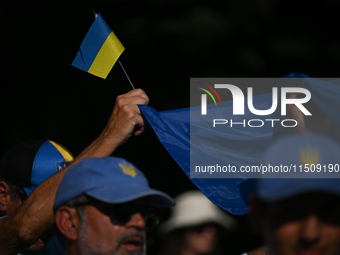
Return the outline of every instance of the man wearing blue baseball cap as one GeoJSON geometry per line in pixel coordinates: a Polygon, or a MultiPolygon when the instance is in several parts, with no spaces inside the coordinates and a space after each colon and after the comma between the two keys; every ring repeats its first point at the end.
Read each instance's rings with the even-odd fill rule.
{"type": "Polygon", "coordinates": [[[161,207],[170,207],[174,205],[172,198],[164,193],[150,188],[147,181],[142,172],[129,162],[121,158],[111,157],[88,158],[72,166],[65,175],[58,188],[53,209],[55,214],[55,220],[60,233],[58,237],[64,248],[70,255],[111,254],[124,255],[144,255],[146,246],[145,237],[145,231],[149,228],[155,227],[159,222],[157,209],[161,207]]]}
{"type": "Polygon", "coordinates": [[[115,105],[107,125],[99,137],[93,142],[72,162],[73,157],[62,146],[47,139],[36,141],[27,141],[10,149],[2,159],[0,167],[0,255],[15,254],[22,252],[31,254],[43,250],[41,254],[62,254],[57,242],[55,243],[48,242],[53,232],[54,223],[53,206],[55,194],[59,183],[70,166],[88,157],[101,157],[110,155],[120,145],[128,140],[131,135],[138,135],[144,131],[144,122],[141,113],[137,104],[148,104],[149,99],[142,89],[136,89],[117,97],[115,105]]]}
{"type": "Polygon", "coordinates": [[[249,214],[253,228],[258,233],[262,234],[266,243],[274,255],[335,255],[340,254],[340,173],[339,169],[340,161],[340,145],[327,137],[307,132],[301,135],[288,136],[277,141],[268,150],[263,161],[262,166],[277,168],[265,178],[257,179],[256,195],[249,200],[249,214]],[[283,172],[278,172],[285,166],[296,168],[296,172],[292,171],[288,176],[283,172]]]}

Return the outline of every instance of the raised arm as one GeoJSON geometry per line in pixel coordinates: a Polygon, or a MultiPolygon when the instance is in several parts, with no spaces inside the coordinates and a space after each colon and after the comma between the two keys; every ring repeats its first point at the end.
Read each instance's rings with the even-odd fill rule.
{"type": "Polygon", "coordinates": [[[111,155],[116,148],[127,141],[132,134],[138,135],[144,131],[144,124],[142,116],[137,104],[148,104],[149,100],[145,92],[140,89],[136,89],[117,97],[116,102],[108,123],[98,138],[94,141],[64,170],[57,173],[46,180],[36,188],[22,205],[12,214],[7,217],[0,219],[0,255],[16,254],[21,251],[28,249],[33,244],[54,225],[54,217],[52,209],[57,188],[66,171],[72,165],[88,157],[99,157],[111,155]]]}

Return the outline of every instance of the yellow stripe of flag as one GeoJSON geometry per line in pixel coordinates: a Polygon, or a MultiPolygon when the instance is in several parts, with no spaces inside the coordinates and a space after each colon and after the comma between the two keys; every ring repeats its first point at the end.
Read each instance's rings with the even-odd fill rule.
{"type": "Polygon", "coordinates": [[[93,62],[88,71],[90,73],[105,79],[116,62],[124,50],[125,49],[124,47],[116,36],[113,32],[111,32],[105,41],[93,62]]]}

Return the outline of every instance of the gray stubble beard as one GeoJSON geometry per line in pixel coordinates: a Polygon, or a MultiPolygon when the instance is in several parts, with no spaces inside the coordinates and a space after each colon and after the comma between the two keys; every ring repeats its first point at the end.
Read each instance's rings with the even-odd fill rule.
{"type": "Polygon", "coordinates": [[[86,217],[84,217],[79,228],[79,236],[76,244],[77,248],[81,255],[137,255],[146,255],[146,240],[145,233],[138,229],[136,233],[123,235],[119,237],[115,240],[115,249],[113,253],[107,254],[107,250],[105,246],[100,243],[94,244],[88,241],[87,239],[90,234],[88,227],[88,222],[86,217]],[[143,248],[138,251],[127,251],[126,250],[127,254],[123,254],[118,251],[123,242],[128,238],[137,236],[142,238],[143,248]]]}

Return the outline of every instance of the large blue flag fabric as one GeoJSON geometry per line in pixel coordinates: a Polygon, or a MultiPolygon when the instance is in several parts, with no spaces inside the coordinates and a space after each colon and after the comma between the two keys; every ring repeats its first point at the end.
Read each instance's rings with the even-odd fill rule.
{"type": "MultiPolygon", "coordinates": [[[[273,131],[272,128],[261,129],[254,132],[249,128],[245,128],[241,130],[229,130],[229,132],[223,132],[213,133],[204,127],[204,123],[197,122],[195,129],[197,139],[194,141],[190,140],[190,111],[200,111],[200,106],[195,109],[189,108],[158,112],[149,106],[139,105],[140,109],[162,143],[169,153],[195,185],[214,203],[233,214],[245,214],[247,211],[247,207],[238,189],[238,185],[245,181],[245,178],[223,179],[190,178],[190,157],[205,158],[207,154],[217,162],[228,162],[238,166],[245,165],[253,165],[258,163],[263,153],[271,140],[273,131]],[[245,150],[236,149],[245,147],[245,150]]],[[[271,102],[271,93],[254,97],[254,102],[265,104],[268,109],[271,102]]],[[[232,107],[232,101],[225,101],[222,108],[207,107],[211,112],[223,109],[227,112],[232,112],[224,109],[232,107]]],[[[251,113],[246,111],[245,119],[250,118],[251,113]]]]}
{"type": "MultiPolygon", "coordinates": [[[[231,162],[236,165],[241,165],[258,164],[274,136],[286,135],[280,128],[275,128],[253,129],[249,128],[239,129],[235,133],[235,129],[226,129],[226,132],[217,133],[205,128],[199,122],[195,123],[195,132],[199,132],[200,141],[190,141],[190,124],[193,124],[190,118],[190,111],[199,111],[201,107],[193,108],[186,108],[167,111],[157,111],[148,106],[140,105],[139,107],[161,142],[170,154],[190,179],[211,201],[232,214],[243,215],[248,211],[244,197],[255,189],[251,182],[245,182],[247,178],[222,179],[193,178],[190,175],[190,157],[200,157],[200,153],[207,155],[207,151],[214,151],[208,155],[217,161],[231,162]],[[241,192],[239,187],[242,187],[241,192]]],[[[298,73],[293,73],[284,77],[289,78],[304,78],[302,86],[308,89],[312,95],[312,99],[326,114],[334,120],[335,124],[331,135],[340,140],[339,130],[340,120],[340,80],[322,81],[318,79],[313,79],[298,73]]],[[[262,109],[266,109],[270,108],[272,101],[272,93],[259,95],[252,97],[256,105],[262,104],[262,109]]],[[[232,107],[232,100],[224,102],[222,108],[210,108],[208,112],[216,111],[233,112],[227,107],[232,107]]],[[[252,117],[248,110],[243,117],[246,119],[252,117]]],[[[274,112],[272,118],[281,118],[274,112]]],[[[285,86],[291,86],[288,78],[285,86]]]]}

